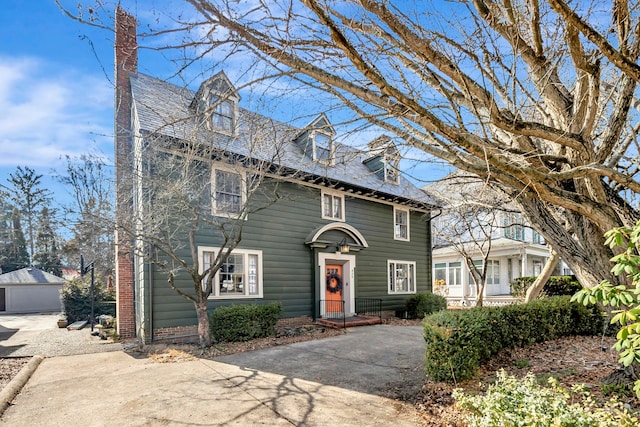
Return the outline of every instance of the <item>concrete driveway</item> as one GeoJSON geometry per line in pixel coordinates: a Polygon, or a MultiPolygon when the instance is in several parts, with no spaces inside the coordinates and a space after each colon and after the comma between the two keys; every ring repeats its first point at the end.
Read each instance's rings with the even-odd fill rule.
{"type": "Polygon", "coordinates": [[[115,343],[109,343],[95,336],[91,336],[89,327],[79,330],[69,331],[65,328],[57,328],[57,321],[60,314],[26,314],[12,315],[2,314],[0,318],[0,357],[26,357],[38,355],[50,357],[57,356],[121,350],[123,344],[115,343]]]}
{"type": "Polygon", "coordinates": [[[18,347],[26,345],[33,341],[33,339],[43,331],[56,328],[56,323],[60,313],[46,314],[0,314],[0,346],[5,347],[18,347]]]}
{"type": "Polygon", "coordinates": [[[379,396],[397,381],[413,380],[417,384],[423,383],[422,359],[424,355],[424,341],[419,327],[381,325],[350,329],[346,335],[228,356],[212,360],[199,359],[172,363],[156,363],[149,359],[135,357],[122,351],[45,359],[0,420],[2,425],[52,426],[83,425],[92,426],[214,425],[235,426],[270,425],[324,426],[419,426],[419,417],[413,407],[379,396]]]}

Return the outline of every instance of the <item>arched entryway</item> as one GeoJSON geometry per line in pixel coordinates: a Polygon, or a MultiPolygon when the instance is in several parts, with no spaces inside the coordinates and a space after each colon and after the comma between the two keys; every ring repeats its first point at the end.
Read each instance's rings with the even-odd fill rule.
{"type": "Polygon", "coordinates": [[[355,300],[356,290],[355,271],[358,252],[368,247],[368,243],[362,234],[354,227],[348,224],[338,222],[326,224],[312,231],[305,242],[314,252],[314,269],[316,273],[316,302],[320,303],[315,310],[317,315],[324,317],[334,311],[340,311],[349,316],[353,315],[355,311],[355,300]],[[344,308],[339,304],[344,300],[344,308]]]}

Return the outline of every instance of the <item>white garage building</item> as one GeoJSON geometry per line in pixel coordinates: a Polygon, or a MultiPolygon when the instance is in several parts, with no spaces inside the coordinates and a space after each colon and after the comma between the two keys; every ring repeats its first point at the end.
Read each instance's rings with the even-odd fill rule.
{"type": "Polygon", "coordinates": [[[0,275],[0,313],[36,313],[47,312],[58,313],[62,311],[61,289],[66,280],[33,267],[28,267],[0,275]]]}

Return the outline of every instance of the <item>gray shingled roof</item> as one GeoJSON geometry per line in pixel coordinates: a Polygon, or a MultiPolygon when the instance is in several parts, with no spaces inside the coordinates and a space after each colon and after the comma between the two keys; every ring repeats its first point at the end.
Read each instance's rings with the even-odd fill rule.
{"type": "Polygon", "coordinates": [[[301,146],[292,140],[301,130],[240,108],[238,137],[225,136],[208,130],[201,123],[193,110],[189,108],[195,94],[191,90],[142,74],[132,74],[131,81],[134,107],[136,111],[141,132],[209,144],[213,143],[228,152],[268,161],[280,166],[303,172],[314,176],[327,178],[349,186],[358,187],[375,196],[403,201],[428,207],[433,206],[433,199],[402,176],[399,185],[385,182],[363,163],[370,155],[350,147],[341,146],[337,149],[335,165],[331,166],[316,162],[306,157],[301,146]],[[258,150],[251,144],[248,136],[258,132],[269,133],[258,150]],[[268,141],[286,142],[276,144],[268,141]]]}
{"type": "Polygon", "coordinates": [[[28,267],[22,269],[6,273],[0,275],[0,284],[64,284],[65,280],[52,274],[43,271],[33,267],[28,267]]]}

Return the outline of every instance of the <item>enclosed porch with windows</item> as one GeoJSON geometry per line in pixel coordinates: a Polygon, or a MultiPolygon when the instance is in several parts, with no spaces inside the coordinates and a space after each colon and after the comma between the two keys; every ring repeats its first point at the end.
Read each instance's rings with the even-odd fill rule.
{"type": "MultiPolygon", "coordinates": [[[[537,276],[541,271],[549,255],[547,246],[520,242],[513,241],[511,245],[496,245],[486,261],[486,268],[485,285],[483,293],[483,304],[487,306],[511,304],[520,300],[511,295],[510,283],[513,279],[524,276],[537,276]]],[[[435,249],[433,255],[433,285],[434,292],[445,297],[450,307],[472,307],[476,305],[477,298],[475,281],[479,279],[477,271],[482,271],[484,264],[481,256],[473,257],[474,270],[470,269],[464,257],[450,247],[435,249]]]]}

